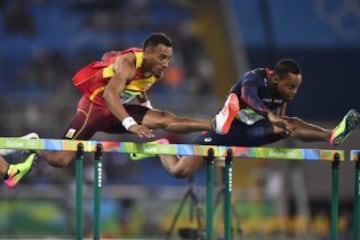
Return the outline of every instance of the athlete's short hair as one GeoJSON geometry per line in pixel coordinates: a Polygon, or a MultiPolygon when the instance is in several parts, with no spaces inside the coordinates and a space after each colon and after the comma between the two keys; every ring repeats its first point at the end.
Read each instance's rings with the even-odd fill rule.
{"type": "Polygon", "coordinates": [[[279,61],[275,64],[274,70],[276,74],[280,77],[288,73],[299,74],[301,74],[301,69],[300,65],[293,59],[287,58],[279,61]]]}
{"type": "Polygon", "coordinates": [[[144,40],[143,45],[143,50],[145,50],[147,48],[151,48],[155,47],[160,44],[162,44],[168,47],[172,47],[172,42],[170,38],[164,33],[153,33],[150,35],[144,40]]]}

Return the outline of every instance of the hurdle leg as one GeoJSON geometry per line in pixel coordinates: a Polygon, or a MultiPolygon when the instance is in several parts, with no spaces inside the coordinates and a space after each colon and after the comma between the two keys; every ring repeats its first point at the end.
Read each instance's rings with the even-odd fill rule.
{"type": "Polygon", "coordinates": [[[360,154],[358,153],[355,165],[355,175],[354,194],[354,200],[355,208],[353,218],[353,240],[360,240],[360,231],[359,227],[360,221],[360,154]]]}
{"type": "Polygon", "coordinates": [[[232,163],[233,157],[232,150],[230,147],[227,151],[227,155],[225,159],[224,180],[225,185],[224,194],[224,224],[224,239],[227,240],[231,240],[231,222],[232,218],[231,209],[232,202],[231,204],[232,188],[232,163]]]}
{"type": "Polygon", "coordinates": [[[214,180],[214,168],[213,170],[214,164],[214,151],[211,147],[208,151],[208,155],[206,160],[207,166],[207,175],[206,196],[206,239],[209,240],[213,240],[214,233],[213,228],[213,211],[214,203],[213,194],[214,188],[213,190],[214,180]]]}
{"type": "Polygon", "coordinates": [[[188,182],[189,186],[182,199],[178,208],[177,209],[172,221],[170,227],[168,231],[166,231],[166,238],[164,239],[168,240],[171,239],[174,230],[177,222],[179,218],[187,199],[189,199],[191,206],[190,204],[189,215],[190,221],[193,221],[194,215],[194,210],[195,208],[195,213],[198,226],[198,230],[201,230],[202,235],[203,234],[204,228],[203,219],[204,221],[204,215],[200,206],[199,201],[194,191],[193,175],[192,174],[189,178],[188,176],[188,182]]]}
{"type": "Polygon", "coordinates": [[[190,190],[189,188],[183,197],[177,210],[171,224],[169,229],[166,233],[166,238],[164,239],[168,240],[170,239],[175,228],[177,222],[180,216],[182,210],[185,204],[187,199],[190,195],[190,190]]]}
{"type": "Polygon", "coordinates": [[[99,240],[100,238],[100,215],[101,199],[102,177],[102,155],[103,151],[102,148],[102,144],[97,144],[95,155],[94,172],[94,186],[93,184],[94,192],[94,207],[93,212],[94,210],[93,223],[93,236],[95,240],[99,240]]]}
{"type": "Polygon", "coordinates": [[[338,214],[339,194],[339,159],[340,157],[338,153],[335,153],[333,162],[332,163],[332,188],[331,209],[331,240],[337,240],[338,238],[338,214]]]}
{"type": "Polygon", "coordinates": [[[75,208],[76,214],[76,224],[75,228],[76,234],[76,239],[78,240],[82,240],[83,238],[83,165],[84,153],[83,144],[79,143],[77,147],[76,158],[76,190],[75,188],[76,194],[76,204],[75,208]]]}

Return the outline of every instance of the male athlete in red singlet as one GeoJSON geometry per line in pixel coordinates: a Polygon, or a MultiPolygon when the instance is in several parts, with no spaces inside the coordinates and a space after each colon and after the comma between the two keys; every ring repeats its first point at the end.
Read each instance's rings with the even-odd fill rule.
{"type": "MultiPolygon", "coordinates": [[[[142,49],[132,48],[117,52],[113,51],[104,54],[101,60],[89,64],[76,73],[73,79],[74,84],[84,94],[79,102],[77,112],[74,118],[70,123],[63,137],[67,139],[78,139],[85,140],[89,139],[98,131],[117,134],[130,132],[142,137],[150,138],[154,137],[152,129],[163,129],[167,131],[178,133],[206,130],[214,130],[221,134],[226,134],[238,109],[238,100],[230,101],[224,109],[225,114],[219,114],[212,120],[179,117],[169,112],[152,108],[146,92],[162,75],[164,71],[168,66],[173,53],[172,43],[168,36],[162,33],[154,33],[145,39],[142,49]],[[133,99],[137,99],[140,104],[129,104],[133,99]]],[[[74,152],[48,152],[44,151],[39,154],[52,165],[60,167],[66,166],[74,157],[74,152]]]]}
{"type": "MultiPolygon", "coordinates": [[[[146,92],[162,75],[164,71],[168,66],[173,53],[172,43],[168,36],[162,33],[154,33],[144,40],[143,49],[133,48],[122,51],[114,51],[105,53],[100,61],[92,62],[77,72],[73,78],[73,83],[83,94],[78,104],[77,111],[62,138],[86,140],[91,138],[98,131],[109,133],[119,134],[129,132],[142,137],[150,138],[154,137],[152,129],[163,129],[170,132],[183,133],[206,130],[213,130],[220,134],[226,134],[238,110],[238,99],[234,98],[227,101],[222,111],[212,120],[179,117],[169,112],[151,108],[151,104],[147,97],[146,92]],[[129,104],[133,99],[137,99],[140,104],[129,104]]],[[[36,153],[53,166],[62,167],[67,166],[74,157],[75,152],[64,151],[60,152],[46,151],[36,153]]],[[[14,179],[6,182],[9,187],[15,186],[20,179],[14,179]]]]}

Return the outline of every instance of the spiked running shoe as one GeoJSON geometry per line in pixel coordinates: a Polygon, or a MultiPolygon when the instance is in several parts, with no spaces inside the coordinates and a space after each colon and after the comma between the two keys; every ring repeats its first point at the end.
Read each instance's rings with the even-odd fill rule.
{"type": "Polygon", "coordinates": [[[219,113],[215,115],[214,122],[214,129],[217,134],[219,134],[223,135],[227,134],[235,117],[239,110],[239,100],[236,94],[232,93],[228,96],[228,97],[223,107],[219,113]]]}
{"type": "MultiPolygon", "coordinates": [[[[21,150],[5,149],[0,149],[0,155],[2,156],[6,156],[10,154],[14,154],[13,153],[21,151],[21,150]]],[[[32,132],[32,133],[27,134],[19,138],[22,139],[39,139],[39,135],[36,133],[32,132]]]]}
{"type": "MultiPolygon", "coordinates": [[[[143,159],[152,157],[156,157],[158,155],[154,154],[150,154],[136,153],[131,153],[130,155],[130,159],[134,161],[142,160],[143,159]]],[[[148,143],[161,144],[169,144],[169,140],[164,138],[160,138],[162,139],[158,139],[154,141],[148,143]]]]}
{"type": "Polygon", "coordinates": [[[340,144],[349,136],[353,129],[355,129],[358,124],[359,124],[360,120],[360,113],[353,109],[351,109],[344,117],[340,123],[336,126],[332,132],[330,140],[330,145],[331,143],[334,147],[340,144]]]}
{"type": "Polygon", "coordinates": [[[24,162],[16,164],[13,164],[9,165],[9,167],[7,171],[7,176],[4,181],[5,185],[10,188],[14,188],[20,180],[30,172],[35,162],[34,160],[35,158],[35,153],[32,153],[28,151],[22,153],[27,155],[24,156],[27,156],[24,162]]]}

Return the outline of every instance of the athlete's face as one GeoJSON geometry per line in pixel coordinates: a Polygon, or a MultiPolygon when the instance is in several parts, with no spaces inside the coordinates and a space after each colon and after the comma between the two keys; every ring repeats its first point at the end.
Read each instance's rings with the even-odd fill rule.
{"type": "Polygon", "coordinates": [[[173,50],[172,47],[168,47],[162,44],[160,44],[156,46],[157,47],[146,49],[144,53],[144,54],[148,68],[149,68],[148,71],[152,72],[156,77],[160,77],[168,66],[171,58],[173,54],[173,50]]]}
{"type": "Polygon", "coordinates": [[[295,97],[302,82],[302,76],[303,75],[299,74],[288,73],[281,77],[275,75],[274,78],[276,85],[277,90],[286,101],[291,101],[295,97]]]}

